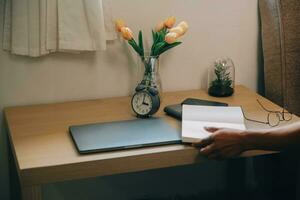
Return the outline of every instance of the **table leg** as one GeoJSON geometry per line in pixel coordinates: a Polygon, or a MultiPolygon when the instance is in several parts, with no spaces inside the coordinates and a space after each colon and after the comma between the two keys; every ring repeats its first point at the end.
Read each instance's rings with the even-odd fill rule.
{"type": "Polygon", "coordinates": [[[22,200],[41,200],[42,198],[42,193],[41,186],[39,185],[36,185],[32,186],[22,187],[22,200]]]}

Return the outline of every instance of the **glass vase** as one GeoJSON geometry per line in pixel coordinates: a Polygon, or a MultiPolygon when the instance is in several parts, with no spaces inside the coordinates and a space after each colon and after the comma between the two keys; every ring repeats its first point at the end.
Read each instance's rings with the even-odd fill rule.
{"type": "Polygon", "coordinates": [[[140,84],[148,88],[151,88],[149,87],[156,89],[160,95],[162,91],[162,87],[161,78],[159,72],[159,59],[158,57],[150,56],[146,56],[139,58],[139,64],[140,74],[142,75],[140,84]]]}
{"type": "Polygon", "coordinates": [[[226,97],[230,96],[234,93],[235,75],[235,69],[233,61],[229,58],[220,58],[222,59],[217,59],[213,64],[208,71],[208,94],[212,96],[219,97],[226,97]]]}

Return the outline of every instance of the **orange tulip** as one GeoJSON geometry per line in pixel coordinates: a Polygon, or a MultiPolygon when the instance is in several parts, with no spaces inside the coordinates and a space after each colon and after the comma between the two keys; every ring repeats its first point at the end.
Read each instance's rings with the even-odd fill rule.
{"type": "Polygon", "coordinates": [[[170,33],[175,33],[179,36],[183,35],[184,33],[184,31],[182,27],[178,26],[176,27],[175,27],[169,30],[170,33]]]}
{"type": "Polygon", "coordinates": [[[185,34],[189,27],[187,23],[188,22],[183,21],[179,23],[178,26],[179,28],[180,26],[183,30],[182,35],[185,34]]]}
{"type": "Polygon", "coordinates": [[[165,40],[168,44],[171,44],[175,42],[178,37],[178,34],[174,32],[171,32],[167,34],[166,33],[165,40]]]}
{"type": "Polygon", "coordinates": [[[125,40],[129,40],[133,39],[133,33],[130,28],[126,27],[122,27],[121,29],[121,33],[122,35],[125,40]]]}
{"type": "Polygon", "coordinates": [[[121,32],[121,29],[126,26],[125,21],[123,19],[119,19],[115,21],[116,30],[119,32],[121,32]]]}
{"type": "Polygon", "coordinates": [[[172,17],[167,18],[164,23],[164,26],[167,28],[172,28],[174,25],[176,21],[176,18],[174,16],[170,16],[172,17]]]}
{"type": "Polygon", "coordinates": [[[157,26],[156,28],[156,32],[158,32],[162,30],[165,26],[164,22],[160,22],[157,26]]]}

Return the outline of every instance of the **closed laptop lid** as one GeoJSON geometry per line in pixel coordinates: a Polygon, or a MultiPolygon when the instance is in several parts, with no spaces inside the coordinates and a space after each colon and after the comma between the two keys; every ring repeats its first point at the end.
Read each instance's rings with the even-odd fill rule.
{"type": "Polygon", "coordinates": [[[172,127],[166,122],[160,118],[151,118],[147,119],[140,119],[102,123],[82,125],[70,126],[69,130],[74,142],[76,147],[80,153],[100,152],[141,147],[180,143],[181,141],[181,136],[180,131],[172,127]]]}

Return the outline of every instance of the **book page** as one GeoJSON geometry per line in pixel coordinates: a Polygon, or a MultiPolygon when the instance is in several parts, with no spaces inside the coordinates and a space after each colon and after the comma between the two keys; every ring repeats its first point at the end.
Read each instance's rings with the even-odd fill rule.
{"type": "Polygon", "coordinates": [[[183,105],[182,131],[182,142],[196,142],[207,137],[211,134],[205,130],[204,127],[230,128],[237,129],[245,130],[244,119],[242,111],[240,107],[223,107],[207,106],[187,105],[183,105]]]}

